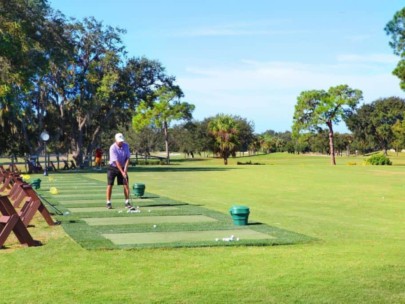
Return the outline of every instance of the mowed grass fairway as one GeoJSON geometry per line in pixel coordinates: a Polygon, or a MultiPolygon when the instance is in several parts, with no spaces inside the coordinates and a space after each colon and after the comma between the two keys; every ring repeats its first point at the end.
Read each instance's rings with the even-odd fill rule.
{"type": "MultiPolygon", "coordinates": [[[[24,248],[12,244],[8,249],[0,250],[0,303],[252,303],[405,303],[405,156],[391,156],[394,166],[362,166],[362,158],[337,158],[338,166],[331,166],[328,157],[274,154],[259,157],[231,159],[229,166],[223,166],[221,160],[178,161],[169,166],[143,166],[131,168],[130,183],[144,182],[147,191],[179,201],[183,201],[227,214],[233,204],[249,205],[252,218],[268,225],[310,236],[317,240],[302,244],[254,247],[250,246],[121,250],[85,250],[66,235],[61,227],[47,227],[39,217],[35,228],[29,228],[33,236],[44,241],[44,247],[24,248]],[[236,161],[262,163],[266,165],[236,165],[236,161]]],[[[106,179],[106,173],[91,172],[88,177],[102,181],[106,179]]],[[[106,203],[101,199],[100,206],[106,203]]]]}

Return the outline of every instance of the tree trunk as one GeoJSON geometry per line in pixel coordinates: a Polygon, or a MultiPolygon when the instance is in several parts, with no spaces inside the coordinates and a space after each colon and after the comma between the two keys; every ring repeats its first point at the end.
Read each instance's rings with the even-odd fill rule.
{"type": "Polygon", "coordinates": [[[230,155],[230,153],[227,148],[224,148],[224,149],[221,154],[221,155],[224,160],[224,165],[227,165],[228,163],[228,159],[230,155]]]}
{"type": "Polygon", "coordinates": [[[88,145],[86,150],[87,154],[87,156],[89,159],[89,166],[90,164],[91,156],[93,155],[93,151],[96,146],[96,143],[98,139],[100,133],[101,127],[99,126],[97,126],[95,130],[92,134],[90,143],[88,145]]]}
{"type": "Polygon", "coordinates": [[[164,135],[165,144],[166,154],[166,163],[169,164],[170,162],[169,146],[168,133],[168,125],[166,121],[163,123],[164,135]]]}
{"type": "Polygon", "coordinates": [[[24,141],[29,150],[29,153],[32,154],[34,149],[33,148],[29,139],[27,132],[26,124],[25,119],[22,119],[21,124],[22,130],[24,141]]]}
{"type": "Polygon", "coordinates": [[[334,135],[333,131],[332,122],[328,120],[327,125],[329,129],[329,142],[331,158],[331,163],[332,165],[336,165],[335,155],[334,146],[334,135]]]}
{"type": "Polygon", "coordinates": [[[87,119],[86,117],[77,117],[78,125],[78,131],[76,137],[76,146],[75,148],[76,150],[74,154],[74,158],[77,166],[81,166],[83,162],[83,146],[84,142],[83,137],[84,136],[83,132],[87,119]]]}

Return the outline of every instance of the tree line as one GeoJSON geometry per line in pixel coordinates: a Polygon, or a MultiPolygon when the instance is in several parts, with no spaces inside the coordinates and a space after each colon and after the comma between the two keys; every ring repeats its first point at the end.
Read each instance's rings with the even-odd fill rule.
{"type": "MultiPolygon", "coordinates": [[[[173,126],[169,131],[170,136],[169,145],[170,151],[180,152],[189,157],[200,156],[207,156],[203,153],[210,152],[214,155],[224,158],[225,162],[227,158],[240,155],[253,155],[259,153],[287,152],[292,153],[317,153],[331,155],[330,136],[330,130],[313,125],[312,129],[296,136],[293,131],[278,132],[273,130],[268,130],[259,134],[254,133],[254,123],[242,117],[223,114],[219,114],[201,121],[193,120],[173,126]],[[213,125],[221,124],[215,130],[222,130],[220,134],[213,133],[213,125]]],[[[375,151],[393,149],[400,151],[405,148],[405,100],[398,97],[388,97],[379,99],[369,104],[363,104],[350,111],[346,110],[342,118],[351,132],[347,133],[333,132],[334,155],[338,156],[369,153],[375,151]]],[[[138,132],[130,130],[128,139],[136,152],[149,154],[154,151],[164,150],[164,143],[161,128],[147,127],[138,132]]]]}
{"type": "Polygon", "coordinates": [[[1,153],[11,153],[19,155],[40,153],[43,146],[38,136],[43,130],[47,130],[51,139],[47,146],[57,153],[73,153],[80,166],[84,155],[90,153],[101,140],[102,135],[129,128],[136,109],[142,100],[150,100],[158,89],[164,87],[174,92],[179,99],[184,95],[181,90],[175,83],[175,77],[168,75],[160,62],[146,58],[128,57],[121,38],[124,30],[107,26],[93,18],[86,18],[81,21],[66,18],[61,12],[52,10],[47,1],[0,0],[0,121],[1,135],[0,139],[1,153]]]}
{"type": "MultiPolygon", "coordinates": [[[[51,8],[47,0],[26,1],[22,0],[0,0],[0,154],[24,155],[41,153],[44,146],[39,137],[42,131],[47,130],[50,135],[49,150],[55,153],[73,153],[79,165],[98,146],[109,145],[115,132],[124,131],[134,151],[141,153],[164,150],[169,161],[169,151],[182,152],[191,157],[209,151],[226,161],[239,153],[259,153],[284,152],[297,153],[316,152],[330,154],[334,163],[334,156],[346,153],[364,153],[381,149],[385,151],[390,148],[400,149],[405,148],[405,100],[399,97],[387,97],[359,106],[363,93],[346,85],[339,85],[326,90],[311,90],[302,92],[297,98],[291,131],[279,132],[269,130],[260,134],[254,134],[254,123],[243,117],[221,114],[198,121],[191,116],[195,105],[183,101],[184,95],[174,76],[168,75],[161,62],[143,57],[129,57],[122,42],[123,29],[107,26],[93,18],[85,18],[79,21],[69,18],[51,8]],[[333,126],[343,120],[351,133],[347,134],[334,133],[333,126]]],[[[405,8],[397,12],[384,29],[392,38],[390,44],[400,60],[393,74],[401,79],[401,87],[405,89],[405,8]]]]}

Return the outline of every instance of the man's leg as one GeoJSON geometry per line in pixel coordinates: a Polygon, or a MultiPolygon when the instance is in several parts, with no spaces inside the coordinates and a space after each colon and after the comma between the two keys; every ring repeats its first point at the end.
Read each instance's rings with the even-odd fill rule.
{"type": "Polygon", "coordinates": [[[107,185],[106,194],[107,201],[111,201],[111,195],[113,186],[111,185],[107,185]]]}
{"type": "Polygon", "coordinates": [[[123,185],[124,189],[124,191],[125,199],[128,200],[129,198],[129,188],[128,183],[127,183],[123,185]]]}
{"type": "Polygon", "coordinates": [[[107,209],[112,209],[111,196],[113,186],[111,185],[107,185],[106,194],[106,205],[107,209]]]}
{"type": "Polygon", "coordinates": [[[106,206],[108,209],[112,209],[111,198],[113,185],[115,180],[115,175],[113,171],[109,168],[107,171],[107,179],[106,198],[106,206]]]}
{"type": "Polygon", "coordinates": [[[133,207],[132,206],[129,200],[129,183],[128,176],[125,177],[125,178],[120,174],[118,177],[118,182],[122,182],[124,192],[125,200],[125,207],[129,208],[133,207]]]}

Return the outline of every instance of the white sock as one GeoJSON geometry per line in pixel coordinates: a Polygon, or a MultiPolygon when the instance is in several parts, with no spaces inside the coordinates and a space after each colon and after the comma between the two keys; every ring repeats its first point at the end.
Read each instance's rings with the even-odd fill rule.
{"type": "Polygon", "coordinates": [[[111,204],[111,201],[107,200],[107,204],[111,204]]]}

